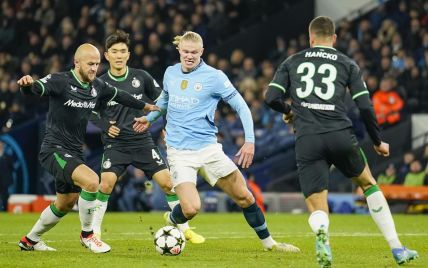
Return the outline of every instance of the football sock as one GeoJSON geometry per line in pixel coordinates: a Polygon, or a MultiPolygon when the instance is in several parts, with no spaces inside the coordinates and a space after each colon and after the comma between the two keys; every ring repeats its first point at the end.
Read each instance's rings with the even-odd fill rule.
{"type": "MultiPolygon", "coordinates": [[[[172,212],[175,206],[179,204],[179,200],[176,194],[166,194],[166,198],[169,206],[172,212]]],[[[177,224],[178,229],[183,232],[190,228],[188,222],[185,222],[181,224],[177,224]]]]}
{"type": "Polygon", "coordinates": [[[391,248],[401,248],[402,246],[400,241],[396,232],[395,226],[388,204],[383,194],[377,185],[373,185],[368,189],[364,192],[367,202],[370,213],[373,219],[382,233],[391,248]]]}
{"type": "Polygon", "coordinates": [[[243,208],[243,213],[245,218],[247,222],[254,230],[258,236],[261,240],[268,238],[270,234],[267,228],[267,224],[266,223],[265,218],[259,207],[258,207],[256,203],[254,203],[247,208],[243,208]]]}
{"type": "Polygon", "coordinates": [[[319,229],[322,227],[328,232],[329,224],[329,219],[328,215],[325,211],[319,210],[315,210],[317,211],[312,212],[308,220],[308,222],[311,228],[315,234],[317,234],[319,229]]]}
{"type": "Polygon", "coordinates": [[[173,209],[171,213],[170,214],[170,220],[175,224],[182,224],[187,222],[188,220],[185,216],[182,211],[181,206],[180,204],[177,204],[173,209]]]}
{"type": "Polygon", "coordinates": [[[34,242],[37,242],[41,240],[41,236],[52,228],[59,222],[62,217],[66,215],[66,212],[62,212],[57,209],[54,204],[53,202],[51,205],[44,209],[35,225],[33,227],[31,231],[27,234],[27,238],[34,242]]]}
{"type": "Polygon", "coordinates": [[[89,192],[82,189],[80,194],[78,203],[79,207],[79,216],[80,218],[82,231],[88,232],[92,231],[92,226],[94,213],[96,209],[96,204],[97,192],[89,192]]]}
{"type": "Polygon", "coordinates": [[[104,216],[108,205],[108,200],[110,196],[110,194],[106,194],[101,192],[102,191],[98,191],[97,195],[96,204],[96,209],[94,212],[93,225],[92,225],[94,233],[101,233],[101,227],[103,219],[104,216]]]}

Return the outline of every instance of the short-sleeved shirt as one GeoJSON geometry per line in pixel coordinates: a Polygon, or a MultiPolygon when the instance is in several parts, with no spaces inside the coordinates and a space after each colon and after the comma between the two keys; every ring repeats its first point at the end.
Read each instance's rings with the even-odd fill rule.
{"type": "MultiPolygon", "coordinates": [[[[100,111],[101,120],[110,121],[115,121],[115,125],[120,129],[120,135],[114,138],[109,137],[106,130],[104,130],[102,136],[104,145],[112,145],[113,147],[124,146],[131,147],[136,146],[140,147],[143,146],[154,147],[150,132],[137,133],[133,129],[134,118],[144,115],[143,111],[122,105],[113,100],[107,103],[106,107],[101,107],[99,113],[100,111]]],[[[160,94],[162,90],[159,85],[150,74],[143,70],[128,68],[127,71],[123,77],[115,77],[109,72],[106,73],[99,78],[101,79],[109,84],[129,93],[136,99],[151,103],[155,101],[160,94]]]]}
{"type": "Polygon", "coordinates": [[[286,59],[279,67],[271,84],[279,90],[285,91],[287,97],[291,97],[292,101],[292,110],[294,114],[294,125],[297,137],[309,134],[326,133],[352,127],[352,123],[347,116],[347,108],[345,105],[345,97],[348,87],[353,98],[369,93],[363,81],[360,69],[355,62],[345,55],[331,47],[321,47],[317,46],[302,51],[286,59]]]}

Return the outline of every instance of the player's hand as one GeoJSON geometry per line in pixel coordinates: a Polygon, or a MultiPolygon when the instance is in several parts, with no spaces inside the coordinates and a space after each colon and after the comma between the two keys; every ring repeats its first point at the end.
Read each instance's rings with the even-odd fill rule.
{"type": "Polygon", "coordinates": [[[291,109],[290,112],[287,114],[283,114],[282,118],[283,120],[286,124],[290,124],[293,123],[293,115],[294,115],[291,109]]]}
{"type": "Polygon", "coordinates": [[[140,133],[145,131],[149,128],[151,124],[147,119],[145,116],[141,116],[143,117],[134,118],[135,124],[134,122],[133,127],[134,131],[138,132],[140,133]]]}
{"type": "Polygon", "coordinates": [[[248,143],[246,142],[241,148],[235,156],[235,158],[238,158],[237,164],[242,166],[242,168],[248,168],[252,163],[254,155],[255,149],[255,147],[253,143],[248,143]]]}
{"type": "Polygon", "coordinates": [[[378,155],[381,155],[385,157],[389,156],[389,144],[384,142],[380,142],[382,143],[378,146],[374,145],[374,148],[378,155]]]}
{"type": "Polygon", "coordinates": [[[111,125],[109,129],[108,130],[108,137],[109,135],[112,139],[113,138],[117,137],[120,133],[120,129],[117,126],[113,125],[117,122],[115,121],[109,121],[109,122],[111,125]]]}
{"type": "Polygon", "coordinates": [[[160,108],[158,106],[147,103],[146,104],[144,108],[145,113],[146,112],[155,111],[160,111],[160,108]]]}
{"type": "Polygon", "coordinates": [[[33,78],[29,75],[26,75],[24,76],[17,81],[17,82],[20,87],[24,87],[31,86],[34,82],[33,78]]]}

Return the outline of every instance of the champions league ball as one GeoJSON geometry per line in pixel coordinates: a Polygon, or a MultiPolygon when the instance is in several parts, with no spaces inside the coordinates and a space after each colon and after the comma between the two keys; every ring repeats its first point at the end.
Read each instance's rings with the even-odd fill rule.
{"type": "Polygon", "coordinates": [[[171,256],[179,255],[184,249],[185,245],[185,238],[183,234],[180,230],[175,227],[171,226],[166,226],[161,228],[156,232],[154,240],[156,251],[162,255],[171,256]]]}

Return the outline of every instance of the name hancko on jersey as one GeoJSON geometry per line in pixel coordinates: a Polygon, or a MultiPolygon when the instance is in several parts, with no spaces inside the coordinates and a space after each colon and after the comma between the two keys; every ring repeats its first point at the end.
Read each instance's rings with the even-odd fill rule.
{"type": "Polygon", "coordinates": [[[309,51],[305,53],[305,57],[317,57],[324,58],[332,60],[337,60],[337,54],[334,54],[328,53],[324,51],[309,51]]]}

